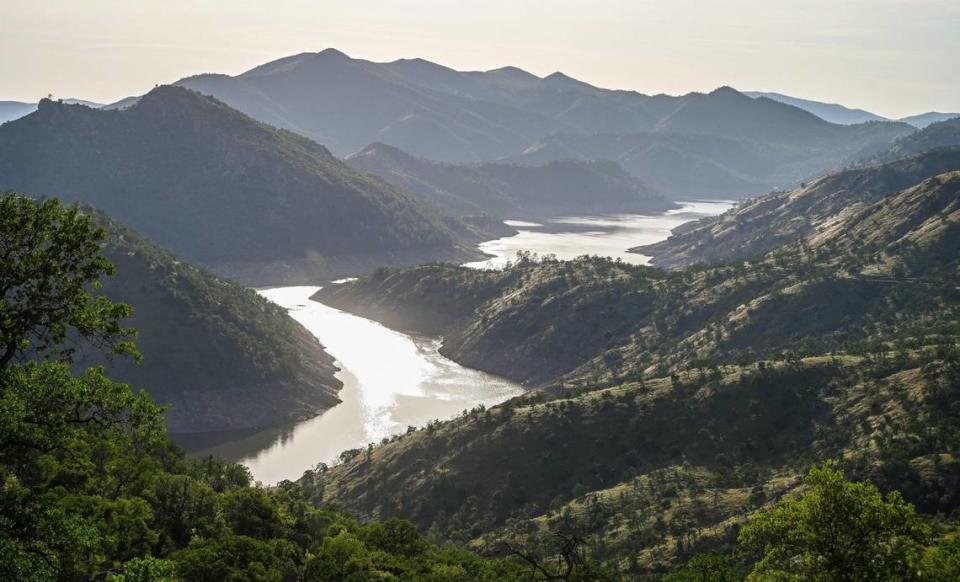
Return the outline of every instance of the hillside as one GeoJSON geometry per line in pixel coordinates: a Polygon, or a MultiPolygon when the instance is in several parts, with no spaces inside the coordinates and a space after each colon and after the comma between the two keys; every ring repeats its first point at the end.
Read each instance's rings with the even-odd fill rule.
{"type": "MultiPolygon", "coordinates": [[[[384,143],[423,158],[447,162],[523,161],[524,154],[537,150],[536,165],[570,158],[615,160],[640,179],[671,196],[743,196],[790,185],[886,147],[893,139],[914,130],[905,123],[877,122],[846,126],[829,123],[797,107],[765,98],[753,99],[727,87],[710,92],[671,96],[598,88],[558,72],[542,78],[512,66],[486,71],[459,71],[421,59],[404,59],[384,63],[352,58],[332,48],[316,53],[302,53],[267,63],[238,75],[204,74],[181,79],[177,84],[214,97],[263,122],[301,134],[330,148],[335,155],[347,156],[372,143],[384,143]],[[579,155],[548,147],[556,135],[577,137],[579,155]],[[654,143],[611,151],[624,141],[654,143]],[[630,164],[629,158],[647,159],[647,164],[630,164]]],[[[115,106],[128,106],[133,100],[127,99],[115,106]]]]}
{"type": "Polygon", "coordinates": [[[952,147],[960,147],[960,115],[949,120],[931,123],[919,131],[902,137],[893,142],[886,150],[878,154],[877,158],[888,160],[921,153],[935,148],[952,147]]]}
{"type": "Polygon", "coordinates": [[[379,318],[389,325],[444,334],[444,350],[457,360],[540,384],[544,388],[488,410],[480,409],[408,434],[311,477],[322,482],[323,499],[377,518],[402,515],[442,536],[494,553],[500,538],[547,549],[554,531],[577,532],[610,567],[636,576],[671,570],[693,553],[728,549],[749,513],[796,492],[804,469],[827,458],[841,459],[847,473],[899,491],[924,514],[947,514],[959,506],[960,467],[955,456],[960,424],[954,401],[960,393],[958,357],[960,285],[960,170],[913,183],[873,203],[853,205],[823,229],[749,262],[669,272],[590,258],[564,263],[526,259],[499,274],[438,266],[388,273],[319,293],[319,300],[379,318]]]}
{"type": "Polygon", "coordinates": [[[416,157],[384,144],[373,144],[346,158],[350,165],[377,175],[396,186],[448,212],[460,214],[482,212],[508,217],[540,217],[567,214],[596,214],[620,212],[654,212],[668,209],[673,205],[613,162],[558,161],[539,166],[521,166],[491,163],[473,165],[436,162],[416,157]]]}
{"type": "Polygon", "coordinates": [[[43,100],[37,112],[0,127],[0,186],[40,194],[52,194],[94,205],[188,260],[253,283],[322,280],[385,264],[405,264],[438,258],[457,260],[473,255],[438,213],[372,176],[355,171],[310,140],[261,124],[213,99],[176,87],[159,87],[125,110],[98,110],[43,100]]]}
{"type": "Polygon", "coordinates": [[[97,212],[97,221],[107,227],[110,238],[104,253],[116,265],[117,274],[104,280],[102,291],[109,298],[130,304],[135,312],[127,324],[139,330],[137,343],[144,356],[140,365],[125,359],[103,360],[88,352],[77,367],[105,363],[111,377],[147,390],[156,403],[171,406],[166,413],[167,426],[172,433],[192,433],[259,428],[310,417],[337,404],[341,382],[333,377],[338,368],[314,337],[279,308],[251,290],[180,260],[126,227],[97,212]]]}
{"type": "MultiPolygon", "coordinates": [[[[459,362],[534,385],[644,373],[668,374],[702,358],[735,362],[785,350],[815,349],[868,339],[861,325],[900,304],[892,288],[865,281],[859,273],[896,272],[898,277],[918,270],[916,255],[949,262],[924,275],[934,278],[954,276],[950,248],[957,228],[935,229],[925,221],[943,219],[952,225],[958,176],[955,172],[928,179],[915,189],[906,189],[873,204],[852,204],[828,225],[755,261],[666,273],[657,269],[584,258],[572,262],[520,260],[511,270],[489,272],[436,264],[364,278],[357,282],[319,291],[319,301],[381,321],[390,326],[444,336],[442,353],[459,362]],[[897,260],[885,254],[861,256],[864,250],[889,247],[897,260]],[[900,208],[890,205],[919,196],[925,203],[900,208]],[[910,242],[923,233],[936,237],[936,242],[910,242]],[[806,309],[817,309],[817,317],[800,317],[806,309]],[[816,306],[823,295],[832,298],[828,306],[816,306]]],[[[927,309],[942,303],[932,299],[927,309]]]]}
{"type": "Polygon", "coordinates": [[[653,257],[652,264],[673,268],[704,262],[712,263],[746,259],[769,251],[782,244],[812,233],[836,220],[861,204],[869,204],[923,179],[960,168],[960,148],[932,151],[901,160],[840,171],[812,181],[793,191],[773,193],[746,201],[724,214],[681,227],[663,242],[631,250],[653,257]]]}

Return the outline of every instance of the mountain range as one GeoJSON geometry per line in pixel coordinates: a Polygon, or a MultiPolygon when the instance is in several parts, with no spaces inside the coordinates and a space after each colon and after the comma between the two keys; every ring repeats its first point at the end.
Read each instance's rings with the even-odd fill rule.
{"type": "MultiPolygon", "coordinates": [[[[671,196],[736,196],[762,193],[776,187],[786,187],[879,150],[915,128],[905,123],[873,122],[849,126],[830,123],[802,109],[763,97],[753,99],[726,86],[713,92],[671,96],[602,89],[557,72],[542,78],[512,66],[483,72],[461,72],[421,59],[402,59],[384,64],[353,58],[331,48],[318,53],[303,53],[264,64],[239,75],[205,74],[179,80],[176,84],[210,95],[263,122],[301,134],[327,146],[337,156],[348,156],[373,143],[383,143],[427,159],[454,163],[502,161],[539,164],[566,159],[613,160],[644,181],[671,196]]],[[[126,99],[111,107],[127,107],[136,99],[126,99]]]]}
{"type": "Polygon", "coordinates": [[[343,276],[384,264],[406,264],[437,258],[460,260],[478,255],[462,241],[470,229],[371,175],[354,170],[313,141],[258,122],[216,100],[179,87],[157,87],[127,110],[104,110],[44,100],[36,112],[0,127],[0,187],[38,194],[48,194],[93,205],[181,256],[247,282],[314,281],[343,276]]]}

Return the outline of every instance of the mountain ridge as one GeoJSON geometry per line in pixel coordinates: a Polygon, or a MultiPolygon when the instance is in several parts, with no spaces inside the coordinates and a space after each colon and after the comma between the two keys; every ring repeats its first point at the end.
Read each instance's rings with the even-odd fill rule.
{"type": "Polygon", "coordinates": [[[42,101],[37,112],[0,127],[0,185],[24,191],[57,195],[95,205],[184,257],[253,283],[316,281],[348,275],[383,264],[403,264],[431,258],[464,259],[477,256],[438,212],[373,176],[357,172],[332,156],[326,148],[305,138],[262,124],[214,99],[178,87],[164,86],[150,92],[133,106],[123,110],[99,110],[42,101]]]}

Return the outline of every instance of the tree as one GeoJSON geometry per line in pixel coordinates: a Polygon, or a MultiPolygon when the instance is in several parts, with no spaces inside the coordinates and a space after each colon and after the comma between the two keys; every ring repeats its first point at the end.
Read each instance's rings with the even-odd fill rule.
{"type": "Polygon", "coordinates": [[[734,582],[740,578],[735,574],[727,556],[715,554],[697,554],[692,557],[682,569],[665,577],[665,582],[734,582]]]}
{"type": "Polygon", "coordinates": [[[921,551],[930,534],[930,529],[896,491],[883,496],[873,484],[845,481],[841,472],[827,464],[810,471],[805,482],[811,488],[798,498],[782,502],[772,509],[760,513],[740,531],[739,542],[745,548],[763,554],[753,569],[753,576],[792,579],[834,581],[907,580],[915,578],[921,551]]]}
{"type": "Polygon", "coordinates": [[[114,267],[102,254],[102,244],[106,236],[105,230],[94,225],[90,216],[73,207],[63,207],[57,199],[48,199],[38,203],[32,199],[8,193],[0,193],[0,329],[0,370],[5,369],[15,358],[31,353],[38,356],[53,355],[65,360],[71,359],[73,348],[65,346],[65,341],[76,335],[114,353],[136,354],[132,341],[134,331],[121,325],[120,321],[131,314],[130,307],[93,293],[99,286],[99,278],[114,273],[114,267]]]}

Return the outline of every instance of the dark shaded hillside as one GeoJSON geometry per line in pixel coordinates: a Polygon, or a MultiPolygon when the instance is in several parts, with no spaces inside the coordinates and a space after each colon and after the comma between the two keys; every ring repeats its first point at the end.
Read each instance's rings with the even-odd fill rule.
{"type": "Polygon", "coordinates": [[[566,262],[521,259],[503,272],[480,272],[443,265],[383,273],[319,293],[317,299],[397,326],[444,334],[444,352],[456,360],[542,385],[542,389],[488,410],[481,408],[410,433],[310,477],[322,483],[322,498],[377,518],[405,515],[440,535],[494,552],[502,538],[545,551],[555,531],[575,532],[587,539],[610,568],[633,575],[664,572],[696,552],[728,549],[750,513],[796,491],[805,468],[829,458],[841,459],[847,471],[887,489],[898,489],[924,513],[948,515],[958,508],[960,416],[954,402],[960,393],[960,170],[912,183],[871,203],[852,203],[826,226],[751,260],[671,272],[587,258],[566,262]]]}
{"type": "Polygon", "coordinates": [[[580,213],[641,212],[661,211],[673,207],[671,203],[613,162],[558,161],[539,166],[522,166],[490,163],[474,165],[442,163],[419,158],[385,144],[373,144],[346,158],[350,165],[377,175],[396,186],[452,213],[469,213],[482,212],[511,217],[538,217],[580,213]]]}
{"type": "MultiPolygon", "coordinates": [[[[200,432],[257,428],[309,417],[337,404],[341,382],[334,378],[334,362],[312,335],[280,309],[253,291],[180,260],[132,231],[98,213],[97,220],[110,230],[105,255],[117,266],[117,274],[104,280],[103,293],[112,299],[130,304],[135,312],[128,323],[140,331],[136,342],[144,355],[141,365],[127,360],[106,361],[110,376],[147,390],[157,403],[171,406],[166,415],[170,432],[200,432]]],[[[78,365],[85,366],[97,362],[88,354],[78,365]]]]}
{"type": "Polygon", "coordinates": [[[128,109],[104,111],[43,100],[38,112],[0,127],[0,186],[41,194],[53,194],[95,205],[183,257],[242,277],[245,281],[316,280],[382,264],[407,264],[427,258],[459,259],[473,254],[460,248],[458,238],[436,212],[372,176],[355,171],[332,156],[325,148],[307,139],[261,124],[213,99],[176,87],[159,87],[128,109]]]}
{"type": "Polygon", "coordinates": [[[955,148],[927,152],[918,156],[883,164],[850,169],[824,176],[793,191],[773,193],[750,200],[717,217],[706,218],[677,230],[670,238],[660,243],[631,249],[652,257],[653,264],[673,268],[704,262],[712,263],[747,259],[771,250],[782,244],[813,233],[839,219],[861,204],[869,204],[929,177],[960,168],[960,149],[955,148]]]}

